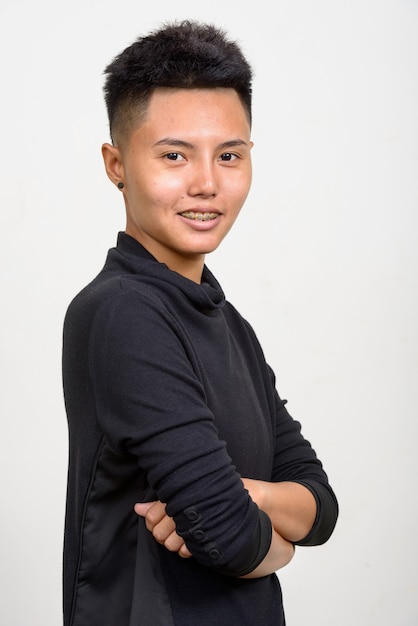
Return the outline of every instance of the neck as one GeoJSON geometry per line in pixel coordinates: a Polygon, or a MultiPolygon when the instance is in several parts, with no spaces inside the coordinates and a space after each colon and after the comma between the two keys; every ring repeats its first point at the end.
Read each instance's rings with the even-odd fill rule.
{"type": "Polygon", "coordinates": [[[198,256],[200,257],[192,259],[188,258],[186,259],[182,258],[178,260],[176,259],[176,263],[171,263],[170,260],[162,261],[172,270],[182,275],[186,278],[200,285],[202,276],[205,258],[203,254],[198,256]]]}
{"type": "Polygon", "coordinates": [[[125,232],[131,236],[144,246],[153,257],[158,261],[165,264],[171,270],[200,285],[205,261],[205,254],[201,253],[191,254],[182,254],[159,244],[158,242],[143,235],[141,231],[127,227],[125,232]]]}

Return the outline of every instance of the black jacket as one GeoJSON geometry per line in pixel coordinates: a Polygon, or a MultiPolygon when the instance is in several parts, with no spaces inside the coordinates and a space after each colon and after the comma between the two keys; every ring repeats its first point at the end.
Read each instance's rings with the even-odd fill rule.
{"type": "Polygon", "coordinates": [[[254,580],[237,578],[255,568],[268,551],[271,535],[270,519],[250,500],[239,476],[270,481],[296,481],[310,488],[318,503],[318,515],[311,533],[300,544],[313,545],[328,540],[337,519],[337,503],[321,464],[309,443],[302,437],[299,424],[290,417],[275,390],[275,380],[252,329],[225,298],[222,290],[206,267],[201,286],[158,263],[136,240],[121,232],[117,247],[110,250],[103,271],[70,304],[64,326],[63,379],[70,438],[68,489],[64,552],[64,626],[244,626],[252,624],[277,625],[284,623],[280,588],[276,575],[254,580]],[[157,499],[163,501],[194,557],[184,560],[157,544],[133,510],[135,502],[157,499]]]}

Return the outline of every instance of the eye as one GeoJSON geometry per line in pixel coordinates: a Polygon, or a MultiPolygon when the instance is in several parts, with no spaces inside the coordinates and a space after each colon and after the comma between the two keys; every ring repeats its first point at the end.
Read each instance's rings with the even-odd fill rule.
{"type": "Polygon", "coordinates": [[[238,158],[236,154],[230,153],[226,152],[228,153],[223,153],[220,157],[221,160],[225,162],[229,162],[234,160],[237,158],[238,158]]]}
{"type": "Polygon", "coordinates": [[[177,161],[182,160],[184,157],[179,153],[175,152],[171,152],[165,155],[165,156],[168,160],[177,161]]]}

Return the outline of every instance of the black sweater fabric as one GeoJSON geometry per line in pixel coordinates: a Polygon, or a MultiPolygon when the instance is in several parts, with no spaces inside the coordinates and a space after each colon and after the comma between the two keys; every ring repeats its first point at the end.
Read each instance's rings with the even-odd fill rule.
{"type": "Polygon", "coordinates": [[[322,466],[309,442],[301,434],[300,424],[291,418],[275,389],[275,380],[251,327],[225,298],[220,286],[206,267],[199,285],[159,264],[134,238],[120,232],[117,247],[110,249],[103,271],[69,304],[64,326],[63,361],[64,394],[69,425],[69,469],[64,551],[64,625],[74,626],[280,626],[284,621],[280,586],[276,574],[258,579],[239,578],[253,569],[266,555],[271,541],[271,521],[251,500],[239,477],[273,481],[294,481],[305,485],[316,496],[318,514],[310,534],[299,544],[314,545],[326,542],[333,530],[338,514],[337,502],[322,466]],[[135,502],[161,499],[193,556],[184,560],[157,543],[133,509],[135,502]]]}

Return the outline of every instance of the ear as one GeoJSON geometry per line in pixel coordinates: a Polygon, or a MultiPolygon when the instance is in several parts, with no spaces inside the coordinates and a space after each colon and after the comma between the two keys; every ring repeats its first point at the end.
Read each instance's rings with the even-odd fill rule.
{"type": "Polygon", "coordinates": [[[104,143],[102,147],[102,154],[107,175],[112,182],[116,185],[123,180],[124,175],[122,159],[121,153],[118,147],[112,145],[108,143],[104,143]]]}

